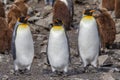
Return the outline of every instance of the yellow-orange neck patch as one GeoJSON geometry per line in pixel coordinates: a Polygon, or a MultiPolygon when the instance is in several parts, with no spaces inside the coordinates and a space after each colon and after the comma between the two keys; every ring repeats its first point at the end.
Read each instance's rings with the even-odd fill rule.
{"type": "Polygon", "coordinates": [[[94,18],[93,16],[85,16],[84,15],[83,20],[90,20],[94,18]]]}
{"type": "Polygon", "coordinates": [[[21,24],[20,23],[19,28],[23,28],[23,29],[28,27],[28,25],[26,24],[21,24]]]}
{"type": "Polygon", "coordinates": [[[51,29],[56,30],[61,30],[65,29],[61,26],[53,26],[53,28],[51,29]]]}

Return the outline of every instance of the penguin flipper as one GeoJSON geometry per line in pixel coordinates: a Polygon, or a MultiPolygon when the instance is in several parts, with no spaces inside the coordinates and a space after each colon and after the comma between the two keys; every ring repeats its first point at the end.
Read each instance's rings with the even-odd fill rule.
{"type": "MultiPolygon", "coordinates": [[[[47,60],[47,64],[50,65],[50,63],[48,57],[48,42],[47,44],[46,52],[47,60]]],[[[49,38],[48,41],[49,43],[49,38]]]]}
{"type": "MultiPolygon", "coordinates": [[[[67,35],[66,35],[68,47],[69,57],[69,62],[71,65],[71,54],[70,51],[71,53],[70,48],[69,46],[70,46],[69,42],[68,38],[69,39],[67,35]]],[[[66,32],[65,30],[65,34],[68,34],[66,32]]]]}
{"type": "MultiPolygon", "coordinates": [[[[15,42],[13,41],[16,41],[12,39],[12,45],[11,46],[12,50],[13,60],[17,59],[16,58],[16,53],[15,42]]],[[[13,38],[14,38],[14,37],[13,36],[13,38]]]]}
{"type": "Polygon", "coordinates": [[[12,50],[13,60],[17,59],[16,58],[16,50],[15,41],[17,33],[16,34],[17,30],[17,29],[20,23],[18,22],[16,22],[13,33],[12,37],[11,50],[12,50]]]}

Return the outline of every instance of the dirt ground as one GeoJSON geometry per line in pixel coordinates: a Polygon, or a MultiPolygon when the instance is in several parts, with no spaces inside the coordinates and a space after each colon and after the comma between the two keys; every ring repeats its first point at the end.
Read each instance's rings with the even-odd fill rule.
{"type": "MultiPolygon", "coordinates": [[[[51,72],[51,70],[50,66],[47,66],[46,63],[47,63],[46,58],[46,48],[48,39],[49,31],[49,30],[42,26],[37,25],[33,24],[30,24],[31,30],[33,35],[35,51],[35,57],[33,63],[31,67],[31,74],[27,75],[27,74],[14,75],[13,65],[13,61],[11,53],[7,54],[0,54],[0,80],[120,80],[120,43],[120,33],[119,35],[120,28],[119,30],[120,25],[116,27],[118,28],[115,29],[119,29],[117,34],[116,35],[116,39],[114,44],[112,45],[115,45],[114,48],[108,50],[107,53],[105,53],[99,56],[99,60],[100,66],[105,65],[101,68],[99,68],[98,72],[93,72],[91,71],[87,73],[84,73],[82,72],[83,68],[82,63],[79,56],[78,57],[77,46],[77,26],[79,23],[81,18],[82,12],[82,10],[86,7],[84,6],[88,6],[89,1],[88,3],[80,3],[78,4],[74,3],[74,18],[73,23],[75,27],[75,29],[73,29],[67,32],[68,37],[70,44],[71,63],[69,66],[68,72],[68,76],[62,76],[52,77],[50,76],[51,72]],[[102,61],[103,59],[103,63],[102,61]]],[[[42,13],[44,9],[45,6],[43,1],[41,1],[38,3],[32,2],[30,6],[34,7],[42,13]]],[[[94,6],[96,5],[91,5],[94,6]]],[[[96,6],[98,6],[97,4],[96,6]]]]}

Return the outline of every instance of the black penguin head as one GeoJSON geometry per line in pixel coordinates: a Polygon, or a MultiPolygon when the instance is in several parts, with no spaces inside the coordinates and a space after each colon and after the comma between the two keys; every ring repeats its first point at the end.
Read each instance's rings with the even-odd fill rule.
{"type": "Polygon", "coordinates": [[[49,27],[50,29],[55,26],[63,26],[63,24],[62,20],[58,19],[54,19],[53,22],[54,23],[49,24],[49,27]]]}
{"type": "Polygon", "coordinates": [[[92,16],[93,12],[95,12],[95,10],[93,9],[86,9],[83,13],[83,14],[88,16],[92,16]]]}
{"type": "Polygon", "coordinates": [[[22,16],[18,18],[18,21],[22,23],[27,23],[28,17],[22,16]]]}
{"type": "Polygon", "coordinates": [[[62,26],[63,24],[62,20],[58,19],[54,19],[56,20],[53,20],[53,25],[56,26],[62,26]]]}

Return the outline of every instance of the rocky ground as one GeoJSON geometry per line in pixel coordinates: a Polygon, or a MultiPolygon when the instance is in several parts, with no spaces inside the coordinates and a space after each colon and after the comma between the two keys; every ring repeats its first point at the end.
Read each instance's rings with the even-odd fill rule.
{"type": "MultiPolygon", "coordinates": [[[[47,61],[46,60],[46,50],[48,38],[49,33],[49,29],[48,24],[51,23],[52,14],[51,11],[51,7],[49,6],[45,6],[43,1],[40,1],[39,4],[35,3],[36,2],[29,3],[31,7],[41,12],[37,15],[40,15],[36,18],[35,18],[37,21],[33,23],[35,24],[30,24],[31,30],[33,35],[35,51],[35,56],[31,69],[31,74],[29,75],[25,74],[17,75],[19,76],[14,75],[13,64],[12,55],[10,54],[0,54],[0,80],[120,80],[120,41],[120,22],[118,19],[116,22],[116,28],[117,32],[116,35],[116,39],[113,45],[113,48],[108,50],[107,51],[107,52],[99,56],[99,64],[100,68],[99,68],[98,72],[94,72],[90,71],[89,73],[83,73],[82,71],[83,69],[81,61],[78,55],[77,48],[77,26],[81,18],[82,11],[85,7],[90,5],[91,4],[94,8],[95,4],[94,6],[90,1],[91,0],[87,0],[87,1],[83,3],[79,2],[78,4],[74,3],[74,11],[75,9],[74,16],[73,24],[75,27],[75,29],[73,29],[67,32],[70,44],[71,63],[69,66],[68,76],[66,77],[62,76],[52,77],[50,76],[51,72],[51,71],[50,67],[46,65],[47,61]]],[[[32,17],[31,20],[34,19],[34,17],[32,17]]]]}

